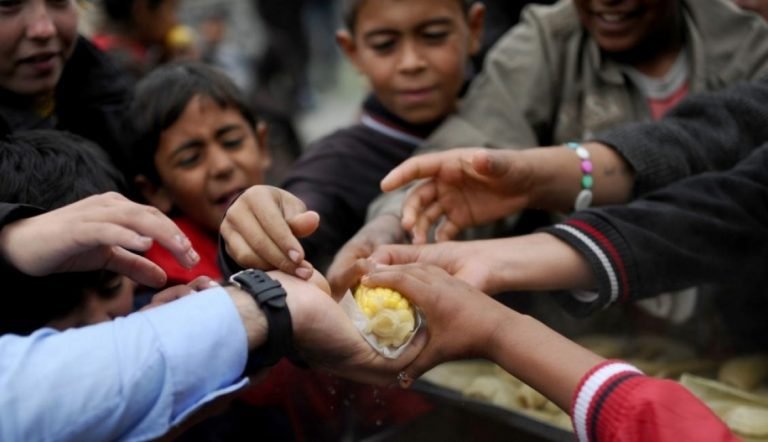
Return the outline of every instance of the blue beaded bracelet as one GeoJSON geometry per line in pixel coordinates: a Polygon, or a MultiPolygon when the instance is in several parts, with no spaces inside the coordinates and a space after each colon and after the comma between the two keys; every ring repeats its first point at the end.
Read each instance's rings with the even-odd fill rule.
{"type": "Polygon", "coordinates": [[[589,151],[580,144],[575,142],[568,142],[565,146],[574,151],[581,160],[580,167],[582,173],[581,186],[582,189],[577,196],[574,205],[574,210],[581,210],[587,208],[591,205],[593,197],[593,178],[592,174],[593,170],[593,165],[591,161],[589,151]]]}

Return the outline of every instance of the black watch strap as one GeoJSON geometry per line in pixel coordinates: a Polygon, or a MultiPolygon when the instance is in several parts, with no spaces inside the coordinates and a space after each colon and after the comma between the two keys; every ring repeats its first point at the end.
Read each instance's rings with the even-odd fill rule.
{"type": "Polygon", "coordinates": [[[286,292],[279,281],[274,280],[262,270],[246,269],[232,275],[229,280],[233,284],[252,295],[267,319],[268,329],[266,342],[261,346],[251,351],[249,355],[245,370],[246,374],[254,373],[260,369],[274,365],[283,357],[289,354],[292,348],[292,325],[290,312],[286,300],[286,292]]]}

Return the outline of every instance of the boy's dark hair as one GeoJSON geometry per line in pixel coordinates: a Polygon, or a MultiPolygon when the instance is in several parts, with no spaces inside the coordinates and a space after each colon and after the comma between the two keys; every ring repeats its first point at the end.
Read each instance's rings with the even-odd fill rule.
{"type": "Polygon", "coordinates": [[[45,210],[53,210],[95,194],[119,190],[123,183],[122,175],[113,165],[104,151],[91,141],[72,133],[52,130],[31,130],[10,134],[0,140],[0,201],[11,203],[34,205],[45,210]]]}
{"type": "MultiPolygon", "coordinates": [[[[91,141],[71,133],[52,130],[32,130],[10,134],[0,139],[0,201],[12,203],[33,205],[47,211],[61,207],[95,194],[119,190],[122,186],[123,175],[112,165],[106,153],[91,141]]],[[[37,278],[14,275],[5,283],[19,290],[20,297],[3,297],[0,301],[0,333],[29,333],[50,321],[74,311],[84,301],[84,289],[97,288],[111,275],[107,272],[86,272],[53,275],[37,278]]]]}
{"type": "MultiPolygon", "coordinates": [[[[133,8],[136,0],[102,0],[103,10],[106,15],[111,21],[119,23],[129,23],[133,22],[133,8]]],[[[145,0],[149,8],[153,10],[155,9],[166,0],[145,0]]]]}
{"type": "Polygon", "coordinates": [[[194,97],[201,96],[212,100],[221,107],[236,109],[252,127],[256,128],[256,117],[243,98],[243,94],[234,83],[224,72],[199,62],[186,62],[161,66],[153,71],[136,85],[126,116],[126,132],[134,175],[143,175],[156,184],[161,184],[154,162],[154,158],[162,133],[176,122],[194,97]]]}
{"type": "MultiPolygon", "coordinates": [[[[366,0],[342,0],[342,20],[347,29],[350,33],[354,34],[356,28],[358,12],[361,6],[366,0]]],[[[465,13],[469,11],[470,6],[478,0],[455,0],[458,1],[465,13]]]]}

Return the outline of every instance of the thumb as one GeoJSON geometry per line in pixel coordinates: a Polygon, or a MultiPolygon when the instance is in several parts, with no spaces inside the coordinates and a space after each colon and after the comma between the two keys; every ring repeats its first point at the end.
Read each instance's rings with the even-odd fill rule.
{"type": "Polygon", "coordinates": [[[316,231],[319,226],[320,219],[318,213],[313,211],[307,211],[294,216],[287,221],[292,231],[297,238],[303,238],[310,235],[316,231]]]}
{"type": "Polygon", "coordinates": [[[508,159],[504,155],[503,153],[495,150],[484,150],[477,153],[473,158],[473,167],[477,173],[491,177],[499,177],[508,173],[510,167],[508,159]]]}

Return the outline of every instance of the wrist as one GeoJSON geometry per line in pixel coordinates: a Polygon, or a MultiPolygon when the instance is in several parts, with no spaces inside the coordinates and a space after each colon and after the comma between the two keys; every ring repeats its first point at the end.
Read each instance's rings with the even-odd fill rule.
{"type": "Polygon", "coordinates": [[[263,346],[266,341],[268,332],[268,324],[265,316],[251,295],[235,286],[227,286],[225,289],[231,298],[237,310],[246,332],[248,344],[248,350],[250,351],[263,346]]]}
{"type": "Polygon", "coordinates": [[[530,175],[530,198],[528,207],[532,208],[565,212],[569,211],[580,189],[578,185],[581,179],[581,174],[578,168],[573,166],[577,158],[571,151],[558,146],[529,149],[522,151],[533,171],[530,175]]]}
{"type": "MultiPolygon", "coordinates": [[[[286,301],[287,293],[279,281],[273,279],[262,270],[252,269],[247,269],[231,275],[229,282],[236,286],[249,295],[257,306],[266,323],[266,332],[260,334],[265,337],[263,341],[251,350],[246,364],[245,373],[249,374],[266,367],[274,365],[282,358],[292,353],[293,345],[293,339],[292,318],[286,301]]],[[[259,343],[259,333],[255,336],[255,342],[259,343]]],[[[249,306],[247,312],[253,313],[249,306]]]]}

